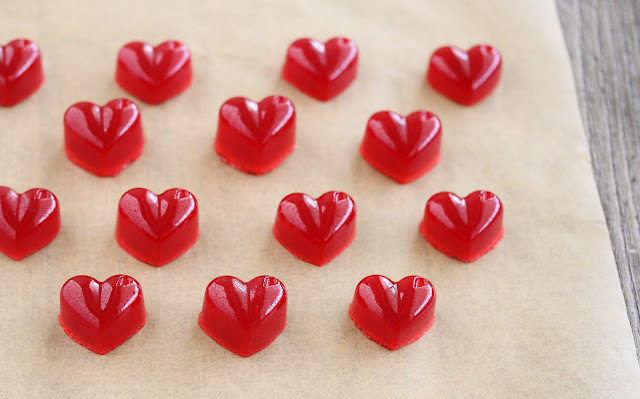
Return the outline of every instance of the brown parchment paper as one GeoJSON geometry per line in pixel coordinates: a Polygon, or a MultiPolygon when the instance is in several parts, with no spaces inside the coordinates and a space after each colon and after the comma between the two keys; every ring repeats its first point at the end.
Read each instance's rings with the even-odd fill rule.
{"type": "Polygon", "coordinates": [[[42,47],[47,81],[35,95],[16,107],[0,110],[0,183],[21,191],[45,186],[59,196],[63,228],[53,244],[19,263],[0,256],[0,397],[167,398],[186,397],[640,398],[640,374],[603,216],[598,200],[579,117],[569,63],[552,0],[437,1],[327,0],[310,2],[206,1],[6,1],[0,5],[0,38],[29,37],[42,47]],[[63,152],[63,112],[74,102],[84,100],[102,103],[126,94],[113,80],[119,46],[136,39],[156,44],[167,39],[183,40],[193,52],[194,84],[187,92],[158,107],[140,103],[147,141],[143,156],[116,178],[98,178],[69,163],[63,152]],[[208,281],[226,273],[246,280],[264,273],[281,278],[289,292],[288,326],[271,346],[248,360],[221,348],[198,328],[197,318],[208,281]],[[97,356],[70,340],[58,325],[59,289],[67,278],[81,273],[104,279],[119,272],[132,275],[142,284],[149,316],[145,328],[107,356],[97,356]],[[122,251],[113,239],[117,204],[124,191],[139,186],[161,192],[174,186],[191,190],[200,202],[202,238],[187,254],[159,269],[141,263],[122,251]],[[221,163],[212,148],[219,106],[229,97],[243,95],[257,100],[275,93],[292,98],[298,111],[297,149],[272,173],[259,177],[246,175],[221,163]],[[415,273],[431,279],[438,293],[436,324],[420,341],[391,353],[366,339],[348,317],[347,310],[358,280],[376,272],[396,280],[415,273]],[[322,269],[295,259],[272,238],[271,229],[279,199],[297,190],[316,196],[333,189],[349,192],[358,204],[358,234],[351,247],[322,269]],[[398,185],[368,165],[356,151],[369,115],[385,108],[405,114],[421,108],[436,112],[444,122],[443,156],[436,168],[411,185],[398,185]],[[452,260],[430,248],[417,228],[427,199],[440,190],[463,194],[486,188],[500,195],[505,207],[505,238],[494,251],[471,265],[452,260]],[[279,74],[288,43],[299,37],[327,38],[342,34],[356,40],[361,52],[360,76],[346,92],[327,104],[310,99],[281,80],[279,74]],[[432,91],[423,81],[429,54],[442,44],[456,44],[466,48],[480,41],[495,44],[504,56],[504,73],[498,89],[487,100],[471,108],[461,107],[432,91]]]}

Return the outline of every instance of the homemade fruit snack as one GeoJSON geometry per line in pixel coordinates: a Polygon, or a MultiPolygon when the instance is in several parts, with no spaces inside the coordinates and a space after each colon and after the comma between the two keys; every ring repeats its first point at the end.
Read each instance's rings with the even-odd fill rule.
{"type": "Polygon", "coordinates": [[[497,49],[488,45],[476,45],[468,51],[464,51],[456,47],[448,46],[437,49],[431,56],[427,73],[427,80],[434,89],[449,98],[464,105],[473,105],[486,97],[495,89],[500,79],[502,63],[502,58],[497,49]]]}
{"type": "Polygon", "coordinates": [[[433,286],[427,279],[417,276],[409,276],[395,282],[381,275],[371,275],[360,281],[356,288],[352,302],[349,308],[349,314],[356,327],[362,330],[366,337],[389,350],[394,350],[418,340],[433,324],[435,320],[435,312],[436,294],[433,286]]]}
{"type": "Polygon", "coordinates": [[[46,246],[55,239],[60,229],[60,207],[57,199],[53,193],[47,190],[38,188],[31,189],[22,194],[17,193],[9,187],[0,186],[0,251],[15,260],[20,260],[27,256],[36,252],[46,246]]]}
{"type": "Polygon", "coordinates": [[[142,42],[136,41],[127,44],[120,49],[117,60],[116,81],[121,87],[136,97],[150,104],[159,104],[185,91],[192,84],[193,77],[190,52],[187,46],[177,41],[166,41],[155,47],[142,42]]]}
{"type": "Polygon", "coordinates": [[[317,199],[302,193],[296,193],[286,196],[280,203],[272,231],[274,236],[291,254],[304,261],[321,267],[336,257],[350,245],[356,234],[356,207],[352,198],[346,193],[335,191],[331,191],[324,194],[317,199]]]}
{"type": "Polygon", "coordinates": [[[277,167],[295,148],[296,114],[293,103],[287,98],[280,96],[269,96],[257,103],[244,97],[235,97],[226,101],[220,108],[218,124],[214,147],[221,160],[225,163],[246,173],[252,173],[257,175],[266,173],[277,167]]]}
{"type": "Polygon", "coordinates": [[[282,77],[305,94],[322,101],[328,101],[343,92],[356,79],[358,66],[358,48],[354,42],[344,37],[335,37],[324,43],[308,38],[298,39],[289,46],[282,72],[282,77]]]}
{"type": "Polygon", "coordinates": [[[371,116],[367,123],[364,137],[360,147],[360,153],[367,162],[384,174],[402,184],[408,183],[422,176],[437,164],[441,155],[440,148],[442,133],[441,122],[436,115],[428,111],[417,111],[409,114],[406,118],[392,111],[380,111],[371,116]]]}
{"type": "Polygon", "coordinates": [[[476,191],[463,198],[449,192],[437,193],[429,199],[425,207],[424,216],[419,228],[425,238],[434,248],[448,256],[467,262],[476,260],[494,248],[503,237],[503,207],[499,198],[494,194],[488,191],[476,191]]]}
{"type": "Polygon", "coordinates": [[[65,144],[65,151],[68,157],[72,162],[85,170],[98,176],[116,176],[130,163],[136,160],[142,153],[144,146],[144,137],[139,107],[134,102],[123,98],[113,100],[102,106],[87,102],[79,102],[68,108],[64,116],[65,144]]]}
{"type": "Polygon", "coordinates": [[[98,354],[104,355],[120,345],[137,332],[144,326],[146,319],[146,312],[141,287],[135,279],[126,275],[115,275],[102,282],[88,276],[75,276],[68,280],[61,289],[59,322],[65,333],[77,343],[98,354]]]}
{"type": "Polygon", "coordinates": [[[175,259],[191,248],[199,238],[198,204],[196,198],[187,190],[175,188],[158,195],[144,188],[134,188],[123,195],[119,202],[115,236],[118,243],[124,250],[137,259],[145,263],[155,266],[161,266],[175,259]]]}
{"type": "Polygon", "coordinates": [[[36,43],[26,39],[17,39],[10,42],[6,45],[0,47],[0,106],[12,106],[17,104],[24,100],[40,88],[44,80],[40,49],[36,43]]]}
{"type": "Polygon", "coordinates": [[[244,357],[248,357],[262,350],[273,342],[286,326],[287,302],[287,294],[284,286],[276,277],[266,276],[259,276],[246,283],[232,276],[220,276],[211,281],[205,292],[203,307],[199,317],[199,324],[203,331],[222,346],[232,352],[244,357]]]}

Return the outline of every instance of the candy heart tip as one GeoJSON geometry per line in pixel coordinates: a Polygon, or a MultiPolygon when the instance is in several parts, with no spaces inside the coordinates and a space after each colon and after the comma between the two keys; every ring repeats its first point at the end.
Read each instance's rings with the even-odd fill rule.
{"type": "Polygon", "coordinates": [[[389,172],[374,158],[370,156],[363,148],[363,144],[360,144],[359,151],[364,160],[381,173],[399,184],[408,184],[416,180],[417,180],[430,171],[438,164],[441,158],[441,152],[439,152],[435,158],[421,169],[413,173],[401,176],[389,172]]]}
{"type": "Polygon", "coordinates": [[[29,255],[16,255],[5,253],[8,257],[15,261],[19,261],[23,259],[29,255]]]}
{"type": "Polygon", "coordinates": [[[75,165],[87,172],[95,176],[100,177],[104,177],[111,178],[116,177],[135,161],[142,155],[143,150],[142,147],[139,151],[132,155],[130,160],[125,163],[124,165],[120,165],[116,168],[108,170],[103,170],[94,167],[83,162],[70,151],[65,147],[65,152],[69,160],[75,165]]]}
{"type": "Polygon", "coordinates": [[[148,265],[156,267],[161,267],[167,264],[172,262],[184,254],[188,251],[195,245],[198,240],[200,236],[200,230],[197,233],[186,247],[181,252],[177,253],[169,259],[160,261],[153,260],[139,253],[134,249],[126,243],[126,241],[122,239],[116,234],[116,240],[119,245],[124,251],[128,253],[137,260],[148,265]]]}
{"type": "Polygon", "coordinates": [[[456,259],[466,263],[471,263],[481,258],[495,248],[502,239],[504,235],[504,228],[503,226],[499,234],[491,243],[481,250],[474,254],[469,256],[461,256],[452,252],[439,242],[438,239],[427,232],[424,226],[424,222],[422,220],[418,228],[427,242],[435,249],[448,257],[456,259]]]}
{"type": "Polygon", "coordinates": [[[268,173],[276,169],[281,163],[285,161],[288,156],[294,151],[295,147],[288,150],[282,154],[281,158],[273,162],[266,164],[261,167],[253,167],[239,164],[231,161],[225,154],[224,150],[216,144],[214,148],[221,162],[231,167],[248,175],[260,176],[268,173]]]}
{"type": "Polygon", "coordinates": [[[292,247],[286,245],[287,241],[278,233],[278,229],[275,223],[272,228],[272,232],[277,241],[291,254],[298,259],[302,261],[318,267],[321,267],[329,263],[339,256],[343,252],[351,245],[355,238],[357,234],[357,229],[354,228],[353,234],[345,243],[343,248],[339,252],[334,254],[328,258],[316,259],[308,256],[304,254],[298,250],[292,247]]]}
{"type": "Polygon", "coordinates": [[[15,106],[23,102],[24,102],[30,98],[35,94],[35,92],[39,90],[44,83],[45,79],[44,76],[43,76],[40,82],[33,88],[33,92],[29,93],[27,96],[19,98],[15,100],[6,102],[0,101],[0,107],[5,107],[7,108],[15,106]]]}
{"type": "Polygon", "coordinates": [[[384,348],[392,352],[403,347],[413,343],[420,339],[433,325],[435,322],[436,317],[435,314],[431,320],[422,332],[418,335],[405,343],[397,345],[389,345],[374,337],[366,332],[364,328],[356,321],[356,317],[354,316],[353,311],[351,307],[349,307],[349,315],[351,319],[354,323],[355,327],[362,331],[366,338],[384,348]]]}
{"type": "Polygon", "coordinates": [[[205,332],[207,336],[213,340],[223,348],[228,351],[243,358],[247,358],[253,355],[258,352],[246,352],[234,351],[231,347],[227,345],[221,340],[220,340],[213,334],[205,328],[202,321],[200,317],[199,318],[198,323],[201,329],[205,332]]]}
{"type": "MultiPolygon", "coordinates": [[[[225,349],[241,357],[246,358],[250,357],[255,354],[265,349],[274,341],[270,341],[268,345],[263,348],[259,349],[255,351],[239,351],[234,349],[230,346],[226,344],[223,340],[218,339],[211,331],[206,328],[205,324],[202,319],[202,313],[200,313],[198,320],[198,324],[205,333],[208,336],[225,349]]],[[[286,322],[285,325],[286,328],[286,322]]]]}
{"type": "Polygon", "coordinates": [[[92,352],[102,356],[105,355],[121,345],[138,332],[145,326],[146,320],[143,322],[133,330],[132,329],[131,335],[118,345],[108,348],[103,348],[101,349],[91,345],[81,340],[66,327],[63,322],[61,315],[58,315],[58,319],[59,323],[66,335],[70,337],[73,341],[92,352]]]}

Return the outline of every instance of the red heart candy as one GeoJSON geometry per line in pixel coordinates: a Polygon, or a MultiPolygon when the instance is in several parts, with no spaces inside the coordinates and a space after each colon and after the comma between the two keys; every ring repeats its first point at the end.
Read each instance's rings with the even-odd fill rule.
{"type": "Polygon", "coordinates": [[[17,39],[0,48],[0,105],[5,106],[12,106],[22,101],[35,92],[42,84],[44,80],[40,50],[36,43],[26,39],[17,39]]]}
{"type": "Polygon", "coordinates": [[[120,345],[136,333],[145,325],[146,315],[142,291],[138,282],[130,276],[124,275],[115,275],[102,282],[88,276],[75,276],[68,280],[61,289],[59,322],[66,334],[77,343],[98,354],[104,355],[120,345]]]}
{"type": "Polygon", "coordinates": [[[295,125],[296,113],[292,102],[285,97],[277,96],[270,96],[257,103],[242,97],[237,97],[227,100],[220,108],[217,133],[214,145],[215,150],[223,162],[247,173],[262,174],[270,171],[282,162],[293,150],[295,146],[295,125]]]}
{"type": "Polygon", "coordinates": [[[283,78],[304,93],[322,101],[328,101],[342,92],[354,81],[357,75],[358,59],[358,49],[355,43],[347,38],[338,37],[330,39],[325,44],[309,38],[299,39],[292,43],[288,49],[286,58],[282,73],[283,78]]]}
{"type": "Polygon", "coordinates": [[[476,45],[466,52],[455,47],[449,46],[443,47],[435,51],[431,57],[427,74],[427,81],[437,91],[455,101],[465,105],[473,105],[488,96],[496,87],[500,78],[502,62],[501,56],[497,49],[487,45],[476,45]]]}
{"type": "Polygon", "coordinates": [[[426,205],[423,219],[420,225],[420,230],[428,242],[439,251],[450,257],[456,258],[466,262],[474,261],[493,249],[503,237],[503,208],[500,199],[494,194],[488,191],[476,191],[463,198],[448,192],[437,193],[429,199],[426,205]]]}
{"type": "Polygon", "coordinates": [[[60,229],[60,214],[58,200],[52,192],[44,189],[31,189],[20,195],[8,187],[0,186],[0,251],[15,260],[19,260],[41,249],[54,240],[60,229]]]}
{"type": "Polygon", "coordinates": [[[320,266],[324,265],[336,257],[350,245],[356,234],[356,207],[352,198],[347,193],[332,191],[324,194],[317,199],[301,193],[296,193],[286,196],[280,203],[273,229],[273,235],[288,251],[301,260],[320,266]]]}
{"type": "Polygon", "coordinates": [[[248,357],[262,350],[273,342],[286,326],[287,296],[284,285],[276,278],[269,276],[263,276],[257,277],[246,283],[232,276],[221,276],[210,282],[205,293],[203,307],[199,317],[199,324],[203,331],[222,346],[232,352],[244,357],[248,357]]]}
{"type": "Polygon", "coordinates": [[[116,228],[116,239],[120,246],[131,255],[142,262],[155,266],[161,266],[175,259],[192,247],[199,238],[198,205],[196,198],[187,190],[174,188],[157,195],[145,188],[135,188],[125,193],[120,200],[116,228]]]}
{"type": "Polygon", "coordinates": [[[185,45],[177,41],[166,41],[155,47],[142,42],[131,42],[122,47],[118,55],[116,75],[116,82],[124,89],[141,100],[151,104],[161,103],[173,97],[187,89],[191,83],[193,78],[192,74],[191,57],[189,50],[185,45]]]}
{"type": "Polygon", "coordinates": [[[435,320],[435,311],[436,295],[433,285],[423,277],[415,276],[406,277],[396,283],[381,275],[372,275],[363,279],[356,287],[354,297],[349,309],[350,316],[357,328],[361,329],[366,337],[389,350],[394,350],[418,340],[433,324],[435,320]]]}
{"type": "Polygon", "coordinates": [[[102,106],[88,102],[80,102],[69,107],[64,116],[65,138],[65,150],[68,157],[72,162],[89,172],[99,176],[114,176],[121,172],[129,163],[135,160],[141,155],[144,145],[143,129],[139,109],[136,104],[126,99],[115,99],[102,106]]]}
{"type": "Polygon", "coordinates": [[[440,147],[442,132],[440,120],[437,116],[427,111],[417,111],[410,114],[406,118],[392,111],[382,111],[375,114],[369,119],[363,140],[360,147],[360,152],[364,159],[384,174],[401,183],[408,183],[420,177],[436,165],[440,158],[440,147]]]}

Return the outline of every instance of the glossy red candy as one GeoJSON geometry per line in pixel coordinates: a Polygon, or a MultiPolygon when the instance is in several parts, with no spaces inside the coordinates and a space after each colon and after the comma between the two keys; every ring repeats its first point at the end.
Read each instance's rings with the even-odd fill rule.
{"type": "Polygon", "coordinates": [[[244,357],[248,357],[260,351],[270,345],[283,330],[286,324],[287,302],[287,294],[284,286],[278,279],[268,276],[257,277],[246,283],[232,276],[223,276],[215,279],[208,285],[205,293],[203,307],[199,317],[199,324],[203,331],[222,346],[232,352],[244,357]]]}
{"type": "Polygon", "coordinates": [[[35,92],[41,86],[44,81],[40,50],[36,43],[26,39],[18,39],[12,41],[6,45],[0,47],[0,106],[12,106],[22,101],[35,92]]]}
{"type": "Polygon", "coordinates": [[[20,195],[8,187],[0,186],[0,251],[15,260],[19,260],[38,251],[54,240],[60,229],[60,213],[58,200],[52,192],[44,189],[31,189],[20,195]]]}
{"type": "Polygon", "coordinates": [[[77,343],[98,354],[104,355],[125,342],[129,338],[135,334],[145,325],[146,315],[142,291],[138,282],[130,276],[124,275],[115,275],[102,282],[88,276],[76,276],[68,280],[61,289],[59,322],[66,334],[77,343]]]}
{"type": "Polygon", "coordinates": [[[224,103],[220,109],[217,133],[214,145],[215,150],[223,162],[247,173],[262,174],[270,171],[280,164],[293,150],[295,146],[295,125],[296,113],[292,102],[285,97],[277,96],[270,96],[257,103],[246,98],[240,97],[231,98],[224,103]]]}
{"type": "Polygon", "coordinates": [[[423,219],[420,225],[420,230],[428,242],[435,248],[446,255],[467,262],[476,260],[494,248],[503,237],[503,210],[502,203],[496,195],[488,191],[476,191],[463,198],[448,192],[437,193],[427,201],[423,219]]]}
{"type": "Polygon", "coordinates": [[[116,75],[116,82],[124,89],[136,97],[150,104],[156,104],[161,103],[177,95],[187,89],[191,83],[193,78],[192,74],[191,57],[189,50],[185,45],[177,41],[166,41],[155,47],[142,42],[131,42],[122,47],[118,55],[116,75]]]}
{"type": "Polygon", "coordinates": [[[373,115],[368,121],[364,137],[360,147],[360,152],[364,159],[381,172],[400,183],[408,183],[420,177],[436,165],[440,158],[440,147],[442,132],[440,120],[437,116],[427,111],[417,111],[410,114],[406,118],[392,111],[382,111],[373,115]]]}
{"type": "Polygon", "coordinates": [[[288,251],[301,260],[320,266],[324,265],[336,257],[350,245],[356,234],[356,207],[352,198],[344,192],[332,191],[324,194],[317,199],[301,193],[296,193],[286,196],[280,203],[273,228],[273,235],[288,251]]]}
{"type": "Polygon", "coordinates": [[[72,162],[89,172],[99,176],[114,176],[121,172],[129,163],[135,160],[141,155],[144,145],[143,129],[139,110],[136,104],[126,99],[115,99],[102,106],[88,102],[80,102],[73,105],[67,110],[64,117],[65,139],[65,150],[68,157],[72,162]]]}
{"type": "Polygon", "coordinates": [[[497,49],[487,45],[476,45],[466,52],[458,48],[450,46],[440,48],[432,54],[427,73],[427,81],[437,91],[451,99],[464,105],[473,105],[488,96],[496,87],[500,79],[502,62],[500,54],[497,49]]]}
{"type": "Polygon", "coordinates": [[[331,39],[324,43],[309,38],[299,39],[292,43],[288,49],[286,58],[282,73],[283,78],[301,91],[319,100],[327,101],[335,97],[345,90],[356,79],[358,64],[358,48],[354,42],[346,38],[337,37],[331,39]]]}
{"type": "Polygon", "coordinates": [[[433,286],[427,279],[417,276],[409,276],[404,278],[396,283],[381,275],[372,275],[365,278],[357,285],[352,303],[349,309],[350,316],[357,328],[361,329],[367,338],[390,350],[395,350],[418,340],[433,324],[435,320],[435,312],[436,294],[433,286]]]}
{"type": "Polygon", "coordinates": [[[157,195],[145,188],[135,188],[125,193],[120,200],[116,228],[116,239],[120,246],[131,255],[142,262],[155,266],[161,266],[175,259],[191,248],[195,244],[199,237],[198,206],[196,198],[187,190],[174,188],[157,195]]]}

